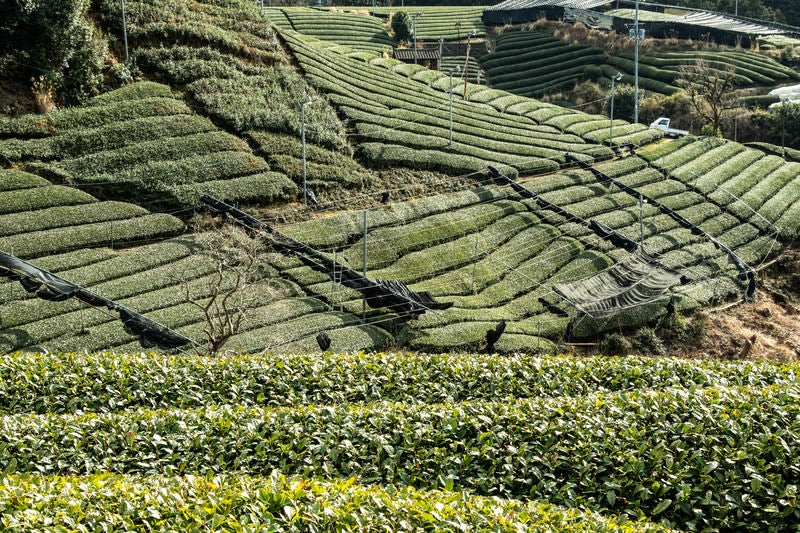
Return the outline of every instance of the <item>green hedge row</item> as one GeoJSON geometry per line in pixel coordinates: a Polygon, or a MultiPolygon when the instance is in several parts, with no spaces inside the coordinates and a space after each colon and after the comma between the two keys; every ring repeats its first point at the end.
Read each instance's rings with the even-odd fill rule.
{"type": "MultiPolygon", "coordinates": [[[[699,192],[709,195],[719,190],[719,187],[724,186],[729,180],[743,176],[753,176],[756,180],[761,177],[758,173],[758,161],[764,157],[764,154],[756,150],[747,150],[735,152],[733,150],[729,150],[726,158],[713,168],[703,173],[693,184],[699,192]]],[[[702,168],[702,160],[698,166],[702,168]]]]}
{"type": "Polygon", "coordinates": [[[687,136],[670,141],[665,140],[652,146],[644,147],[646,148],[637,152],[637,156],[650,164],[661,158],[665,157],[686,147],[691,144],[703,140],[703,137],[687,136]]]}
{"type": "MultiPolygon", "coordinates": [[[[438,214],[454,211],[481,203],[507,198],[509,194],[503,189],[493,187],[491,188],[476,188],[415,199],[399,203],[394,203],[385,209],[368,211],[368,230],[380,227],[404,224],[408,221],[414,221],[438,214]]],[[[363,212],[346,212],[334,216],[318,218],[292,225],[281,230],[288,235],[317,248],[340,247],[357,239],[363,234],[363,212]]]]}
{"type": "Polygon", "coordinates": [[[209,153],[199,153],[172,160],[149,160],[133,166],[113,169],[109,172],[86,173],[76,174],[74,178],[85,183],[108,183],[129,184],[146,190],[168,190],[169,186],[229,178],[269,171],[269,166],[263,159],[245,151],[217,151],[209,153]]]}
{"type": "Polygon", "coordinates": [[[217,130],[204,133],[199,133],[178,137],[149,140],[120,148],[107,150],[72,159],[61,160],[56,164],[82,181],[92,181],[92,176],[113,174],[119,170],[124,170],[141,165],[161,161],[179,160],[198,155],[209,155],[220,152],[251,152],[246,142],[226,132],[217,130]]]}
{"type": "Polygon", "coordinates": [[[200,197],[205,194],[230,203],[237,204],[241,202],[267,204],[292,201],[298,197],[299,189],[291,179],[284,174],[277,172],[262,172],[245,176],[204,181],[199,183],[170,186],[168,193],[173,196],[180,205],[195,206],[200,204],[200,197]]]}
{"type": "MultiPolygon", "coordinates": [[[[709,137],[703,137],[695,142],[687,143],[670,150],[667,154],[655,159],[649,159],[650,164],[666,173],[672,172],[679,167],[688,163],[705,154],[711,150],[720,146],[725,143],[720,139],[709,137]]],[[[650,154],[642,156],[647,159],[650,154]]]]}
{"type": "Polygon", "coordinates": [[[137,50],[134,56],[138,66],[144,70],[156,73],[173,84],[187,84],[205,78],[241,79],[247,75],[242,71],[244,63],[230,56],[217,52],[212,53],[219,58],[209,57],[202,57],[211,55],[209,49],[197,52],[193,49],[188,47],[167,48],[148,48],[137,50]],[[183,49],[200,57],[184,57],[183,49]]]}
{"type": "Polygon", "coordinates": [[[178,137],[215,131],[216,128],[210,120],[196,115],[181,114],[169,117],[149,117],[122,121],[94,128],[83,129],[75,128],[66,133],[59,134],[52,137],[38,139],[20,140],[13,139],[0,142],[0,154],[13,161],[62,159],[79,157],[91,153],[118,149],[158,138],[178,137]]]}
{"type": "MultiPolygon", "coordinates": [[[[347,62],[345,58],[328,53],[300,41],[290,36],[289,42],[306,73],[310,75],[314,83],[325,90],[341,94],[338,99],[347,98],[360,100],[359,107],[369,107],[365,111],[372,117],[379,116],[375,111],[375,105],[412,110],[420,108],[419,112],[424,115],[435,112],[441,122],[445,123],[449,120],[447,95],[436,91],[419,90],[408,87],[408,83],[369,65],[357,61],[347,62]],[[347,72],[351,75],[346,79],[342,79],[341,72],[347,72]]],[[[526,121],[512,120],[509,116],[491,112],[459,101],[454,101],[454,122],[461,122],[463,114],[469,115],[471,120],[483,121],[484,136],[498,129],[491,126],[498,124],[514,129],[527,129],[526,121]]],[[[531,136],[538,139],[547,139],[539,130],[531,136]]],[[[575,151],[573,135],[566,143],[575,151]]],[[[605,150],[598,147],[591,147],[599,154],[605,150]]],[[[475,153],[470,153],[483,159],[493,160],[475,153]]],[[[470,143],[480,142],[471,138],[470,143]]],[[[549,139],[553,139],[552,132],[549,139]]]]}
{"type": "Polygon", "coordinates": [[[151,214],[112,222],[92,223],[27,233],[0,238],[0,246],[5,250],[13,250],[14,255],[27,258],[67,251],[75,248],[91,246],[107,246],[167,237],[180,233],[185,229],[184,223],[171,215],[161,214],[151,214]]]}
{"type": "Polygon", "coordinates": [[[742,198],[745,203],[758,210],[771,198],[778,196],[783,188],[797,179],[800,175],[800,165],[794,164],[783,164],[765,177],[749,191],[745,192],[742,198]]]}
{"type": "MultiPolygon", "coordinates": [[[[187,256],[193,244],[192,239],[174,238],[165,241],[133,248],[120,253],[107,248],[89,249],[39,258],[32,262],[38,267],[52,271],[79,285],[90,286],[106,282],[113,284],[115,280],[140,272],[144,272],[162,265],[170,264],[187,256]]],[[[15,298],[4,298],[4,294],[0,292],[0,303],[11,304],[2,308],[3,323],[11,325],[22,323],[28,318],[37,316],[34,307],[46,308],[54,303],[40,300],[26,293],[27,297],[17,294],[15,298]]]]}
{"type": "Polygon", "coordinates": [[[782,158],[770,155],[764,155],[748,167],[747,171],[730,177],[723,184],[725,190],[717,190],[709,193],[709,197],[718,204],[725,205],[736,201],[731,195],[735,195],[740,197],[748,192],[769,175],[779,169],[785,162],[782,158]]]}
{"type": "Polygon", "coordinates": [[[93,203],[89,206],[84,205],[76,206],[61,206],[4,215],[0,215],[0,237],[46,230],[63,227],[91,223],[117,221],[140,216],[147,214],[146,210],[136,205],[122,202],[107,201],[93,203]]]}
{"type": "Polygon", "coordinates": [[[211,47],[227,54],[236,55],[259,64],[270,65],[282,64],[284,56],[280,50],[274,37],[262,38],[252,34],[224,29],[212,22],[188,21],[175,20],[168,22],[146,22],[134,25],[129,23],[128,38],[140,42],[174,42],[183,43],[188,42],[211,47]]]}
{"type": "MultiPolygon", "coordinates": [[[[0,193],[22,189],[27,189],[51,185],[49,181],[39,176],[15,169],[0,169],[0,193]]],[[[0,141],[1,146],[7,141],[0,141]]]]}
{"type": "MultiPolygon", "coordinates": [[[[146,315],[158,323],[174,328],[179,328],[184,335],[201,342],[205,339],[204,329],[207,324],[202,312],[198,307],[187,303],[185,290],[189,290],[200,303],[205,302],[217,278],[209,273],[214,269],[205,262],[194,259],[194,263],[179,265],[173,262],[172,267],[182,267],[180,271],[165,269],[153,269],[151,276],[132,276],[113,283],[92,287],[93,291],[146,315]],[[185,276],[186,284],[178,280],[178,276],[185,276]]],[[[22,337],[0,337],[0,345],[4,351],[40,349],[64,350],[69,346],[79,346],[88,351],[113,348],[132,343],[131,350],[142,349],[136,337],[125,332],[116,315],[82,307],[76,301],[62,302],[60,308],[51,305],[46,309],[36,308],[24,328],[26,334],[22,337]]],[[[261,287],[266,291],[248,304],[252,315],[260,317],[262,312],[276,311],[268,305],[276,296],[270,281],[261,287]]],[[[241,333],[261,325],[264,321],[253,324],[251,320],[244,323],[241,333]]],[[[232,277],[225,277],[219,284],[224,287],[230,286],[232,277]]],[[[270,319],[288,318],[277,314],[270,319]]]]}
{"type": "MultiPolygon", "coordinates": [[[[449,153],[441,151],[420,149],[402,145],[371,142],[363,142],[359,144],[358,155],[370,166],[380,168],[393,168],[397,166],[403,166],[418,170],[427,170],[441,172],[452,175],[471,174],[484,171],[493,161],[487,161],[473,156],[449,153]]],[[[387,139],[388,142],[396,139],[387,139]]]]}
{"type": "Polygon", "coordinates": [[[149,81],[137,81],[108,92],[104,93],[89,100],[85,105],[92,106],[101,106],[124,101],[151,98],[169,98],[174,96],[170,87],[160,83],[149,81]]]}
{"type": "Polygon", "coordinates": [[[475,266],[466,267],[433,279],[426,283],[414,285],[417,287],[423,286],[436,296],[449,293],[453,284],[463,292],[451,300],[456,308],[476,309],[499,306],[539,288],[549,276],[553,276],[582,253],[582,246],[576,239],[547,232],[545,225],[533,243],[518,239],[512,239],[504,249],[507,253],[498,257],[489,256],[475,266]],[[500,267],[508,268],[509,264],[514,265],[513,275],[501,270],[500,267]]]}
{"type": "MultiPolygon", "coordinates": [[[[267,75],[238,80],[214,79],[205,78],[188,85],[189,92],[203,107],[204,111],[229,128],[241,132],[252,130],[275,131],[299,136],[301,126],[299,101],[310,91],[303,77],[293,68],[284,67],[268,69],[267,75]]],[[[305,109],[307,141],[335,149],[344,149],[347,145],[342,126],[334,111],[324,98],[318,98],[305,109]]]]}
{"type": "MultiPolygon", "coordinates": [[[[539,218],[531,213],[521,212],[493,221],[480,220],[485,226],[477,229],[474,233],[458,238],[452,238],[440,244],[429,244],[423,249],[412,252],[401,252],[392,264],[382,269],[371,269],[369,275],[377,279],[402,279],[407,283],[411,283],[468,265],[480,259],[484,254],[478,250],[494,250],[524,230],[539,223],[539,218]]],[[[451,219],[446,222],[448,226],[452,223],[451,219]]],[[[482,212],[480,218],[484,218],[482,212]]]]}
{"type": "MultiPolygon", "coordinates": [[[[378,228],[367,234],[367,248],[368,268],[383,268],[393,263],[406,254],[416,251],[478,231],[482,228],[501,219],[528,210],[523,204],[509,200],[499,200],[489,204],[483,203],[450,212],[434,215],[393,227],[378,228]],[[392,246],[385,246],[390,242],[392,246]]],[[[343,252],[348,264],[359,271],[363,266],[363,239],[354,243],[351,248],[343,252]]]]}
{"type": "MultiPolygon", "coordinates": [[[[402,80],[398,78],[391,78],[391,83],[373,78],[382,74],[381,70],[374,69],[358,80],[350,79],[341,84],[339,72],[321,64],[310,64],[305,66],[307,72],[313,76],[319,76],[325,89],[339,94],[332,98],[339,106],[345,103],[374,114],[376,103],[387,109],[396,109],[395,113],[409,112],[418,114],[417,120],[429,121],[428,116],[435,117],[437,123],[446,127],[449,123],[449,104],[448,97],[435,90],[427,91],[421,94],[416,90],[412,92],[402,86],[402,80]]],[[[475,128],[484,135],[499,140],[517,137],[526,139],[526,142],[535,142],[547,145],[560,141],[560,137],[550,138],[543,136],[539,126],[523,122],[516,118],[491,112],[463,102],[461,98],[455,97],[453,102],[454,114],[454,128],[461,124],[475,128]]],[[[574,144],[574,135],[562,142],[560,148],[564,149],[565,144],[574,144]]]]}
{"type": "Polygon", "coordinates": [[[590,395],[585,397],[413,406],[389,403],[334,407],[305,407],[274,409],[214,406],[188,411],[131,411],[108,415],[24,415],[4,417],[0,462],[5,472],[84,473],[103,471],[146,474],[167,471],[208,473],[220,471],[262,472],[277,468],[289,475],[359,477],[360,481],[427,487],[441,483],[486,494],[522,497],[610,512],[656,517],[667,527],[759,531],[779,523],[788,530],[800,523],[800,512],[794,504],[797,490],[793,483],[800,452],[790,444],[800,438],[800,390],[794,385],[775,387],[680,389],[590,395]]]}
{"type": "Polygon", "coordinates": [[[699,52],[665,52],[657,54],[647,54],[640,58],[642,62],[660,67],[670,67],[675,68],[676,65],[693,65],[698,58],[702,58],[710,65],[731,65],[738,71],[757,83],[765,85],[774,85],[781,81],[789,79],[800,79],[798,73],[774,60],[764,55],[745,51],[735,51],[713,52],[697,51],[699,52]]]}
{"type": "Polygon", "coordinates": [[[448,40],[464,39],[469,32],[475,30],[478,36],[486,34],[486,29],[481,20],[482,13],[484,8],[480,6],[460,6],[456,8],[441,6],[423,5],[405,8],[391,7],[384,7],[368,8],[372,14],[386,18],[399,11],[406,11],[410,18],[416,11],[423,14],[416,19],[417,38],[427,40],[437,40],[441,38],[448,40]]]}
{"type": "Polygon", "coordinates": [[[494,88],[511,92],[523,96],[530,96],[543,91],[548,87],[559,87],[582,76],[586,66],[585,60],[579,59],[562,64],[558,64],[543,68],[542,71],[533,71],[521,73],[524,77],[514,76],[510,81],[490,82],[494,88]]]}
{"type": "Polygon", "coordinates": [[[601,49],[582,47],[571,47],[563,53],[555,54],[551,52],[543,55],[540,59],[529,61],[519,61],[503,70],[491,69],[488,73],[492,86],[500,88],[507,87],[514,87],[513,82],[525,82],[530,84],[532,80],[540,81],[541,76],[556,73],[559,69],[566,70],[574,66],[593,64],[598,64],[604,62],[606,57],[601,49]]]}
{"type": "MultiPolygon", "coordinates": [[[[408,160],[419,168],[431,168],[433,164],[439,164],[442,171],[448,167],[461,170],[461,174],[472,174],[483,173],[489,164],[502,167],[510,166],[514,167],[533,163],[542,172],[555,170],[559,167],[557,162],[542,158],[528,158],[505,154],[498,154],[492,150],[456,143],[450,147],[451,151],[446,151],[447,138],[440,135],[421,135],[417,133],[400,131],[388,127],[357,123],[358,134],[372,150],[374,155],[381,155],[373,150],[379,145],[399,145],[403,150],[396,148],[390,148],[394,153],[409,155],[413,149],[423,152],[419,155],[408,160]],[[437,147],[441,150],[431,150],[437,147]]],[[[365,156],[371,155],[365,152],[365,156]]]]}
{"type": "MultiPolygon", "coordinates": [[[[769,220],[774,222],[778,220],[791,209],[800,198],[800,181],[795,179],[781,188],[779,192],[767,200],[759,209],[759,213],[769,220]]],[[[796,235],[796,228],[787,227],[779,226],[784,237],[790,238],[796,235]]]]}
{"type": "Polygon", "coordinates": [[[127,120],[132,117],[141,118],[153,116],[167,117],[175,115],[192,113],[185,103],[174,98],[152,97],[140,99],[112,101],[105,105],[70,108],[54,111],[45,115],[25,115],[14,118],[0,117],[0,138],[9,137],[29,138],[50,136],[62,131],[77,128],[92,128],[127,120]]]}
{"type": "Polygon", "coordinates": [[[15,475],[3,477],[0,500],[4,512],[0,524],[11,530],[81,529],[92,530],[131,530],[217,531],[238,530],[288,531],[367,530],[404,531],[427,530],[485,530],[514,532],[527,529],[573,533],[656,532],[669,530],[652,522],[605,515],[541,503],[478,496],[441,490],[418,490],[411,488],[384,488],[356,483],[354,478],[337,481],[321,481],[283,476],[275,470],[269,477],[226,474],[211,476],[172,476],[134,477],[104,474],[68,477],[15,475]],[[84,501],[79,511],[69,502],[84,501]]]}
{"type": "MultiPolygon", "coordinates": [[[[744,146],[737,143],[730,142],[729,141],[712,148],[708,148],[702,153],[698,154],[690,160],[686,161],[682,164],[671,168],[670,175],[675,177],[686,183],[699,185],[699,180],[703,175],[728,163],[739,154],[747,150],[744,146]]],[[[684,151],[685,155],[690,151],[684,151]]],[[[734,162],[738,162],[738,157],[734,162]]]]}
{"type": "Polygon", "coordinates": [[[0,215],[5,215],[11,213],[20,213],[53,207],[83,205],[98,202],[96,198],[78,189],[59,185],[44,185],[40,186],[8,190],[0,192],[0,215]]]}
{"type": "Polygon", "coordinates": [[[522,60],[527,59],[529,53],[531,58],[541,57],[541,50],[569,46],[566,42],[554,37],[547,33],[531,31],[510,32],[506,31],[500,34],[496,39],[495,51],[481,57],[481,62],[486,66],[492,67],[508,63],[511,58],[518,57],[522,60]]]}

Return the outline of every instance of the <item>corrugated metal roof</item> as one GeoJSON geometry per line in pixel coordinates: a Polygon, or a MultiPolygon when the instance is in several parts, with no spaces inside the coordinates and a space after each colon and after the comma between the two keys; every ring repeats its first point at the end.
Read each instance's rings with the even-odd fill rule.
{"type": "Polygon", "coordinates": [[[567,7],[583,9],[589,9],[609,3],[609,0],[507,0],[496,5],[487,8],[486,11],[503,10],[525,9],[551,6],[558,7],[567,7]]]}
{"type": "MultiPolygon", "coordinates": [[[[419,60],[436,60],[440,59],[440,54],[438,49],[416,49],[416,58],[419,60]]],[[[400,48],[394,50],[394,58],[401,60],[413,60],[415,57],[414,49],[398,49],[400,48]]]]}

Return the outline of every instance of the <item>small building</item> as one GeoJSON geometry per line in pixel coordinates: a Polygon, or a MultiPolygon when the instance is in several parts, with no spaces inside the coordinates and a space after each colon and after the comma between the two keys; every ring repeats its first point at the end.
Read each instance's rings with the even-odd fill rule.
{"type": "Polygon", "coordinates": [[[405,63],[413,64],[416,63],[427,67],[432,70],[439,70],[439,65],[441,57],[439,47],[435,48],[394,48],[394,58],[405,63]]]}

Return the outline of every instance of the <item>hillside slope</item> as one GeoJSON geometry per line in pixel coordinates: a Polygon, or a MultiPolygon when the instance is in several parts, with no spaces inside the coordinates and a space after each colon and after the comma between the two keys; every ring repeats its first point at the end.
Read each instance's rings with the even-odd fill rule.
{"type": "MultiPolygon", "coordinates": [[[[726,141],[699,138],[657,143],[661,132],[615,120],[614,148],[625,143],[637,154],[613,160],[609,120],[466,82],[448,75],[321,41],[288,29],[276,31],[256,6],[246,3],[225,5],[185,0],[170,12],[153,0],[128,5],[135,62],[144,74],[162,83],[139,82],[94,99],[86,107],[0,120],[0,153],[12,174],[22,169],[49,186],[87,190],[104,202],[127,201],[189,221],[203,206],[199,199],[204,193],[268,216],[272,228],[316,249],[319,257],[375,279],[397,280],[449,307],[413,316],[365,300],[332,272],[274,247],[263,277],[265,291],[227,349],[283,352],[318,349],[316,336],[328,333],[333,350],[374,349],[392,345],[427,351],[480,349],[486,345],[488,331],[503,320],[507,328],[492,348],[500,352],[550,351],[565,340],[600,342],[607,332],[670,323],[673,310],[684,315],[749,293],[751,273],[793,240],[800,229],[800,166],[726,141]],[[602,311],[588,316],[553,285],[591,283],[591,275],[609,276],[632,261],[631,246],[641,240],[656,269],[680,273],[682,281],[646,294],[613,296],[648,305],[602,311]],[[519,182],[516,189],[489,177],[489,165],[519,182]],[[298,105],[306,93],[314,96],[310,104],[298,105]],[[406,202],[397,201],[419,193],[425,197],[406,202]],[[306,205],[311,194],[319,203],[306,205]]],[[[121,222],[95,221],[101,240],[76,226],[68,230],[82,239],[65,240],[39,204],[29,202],[6,214],[2,248],[114,297],[202,344],[203,316],[189,310],[181,281],[192,278],[200,296],[210,273],[192,235],[119,252],[121,222]],[[103,270],[78,247],[91,246],[112,262],[103,270]],[[34,230],[49,244],[29,249],[34,230]],[[129,264],[164,253],[162,261],[129,264]]],[[[3,322],[21,333],[3,336],[3,350],[133,348],[135,340],[99,314],[90,319],[78,304],[43,302],[28,297],[4,280],[3,322]]],[[[110,21],[120,16],[116,2],[103,6],[110,21]]],[[[192,224],[209,222],[198,214],[192,224]]]]}

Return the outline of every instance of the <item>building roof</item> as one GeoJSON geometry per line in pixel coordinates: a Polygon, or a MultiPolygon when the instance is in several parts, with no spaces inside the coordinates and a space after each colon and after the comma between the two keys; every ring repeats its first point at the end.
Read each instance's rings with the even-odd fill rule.
{"type": "Polygon", "coordinates": [[[438,48],[434,49],[424,49],[420,48],[416,50],[416,57],[415,55],[415,50],[411,48],[396,48],[394,51],[394,57],[399,60],[413,60],[415,57],[419,60],[436,60],[440,59],[440,53],[438,48]]]}

